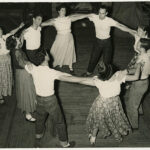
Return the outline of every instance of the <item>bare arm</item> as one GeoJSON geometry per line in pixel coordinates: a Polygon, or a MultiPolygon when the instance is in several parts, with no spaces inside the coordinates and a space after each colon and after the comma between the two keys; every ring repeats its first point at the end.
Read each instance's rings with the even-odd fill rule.
{"type": "Polygon", "coordinates": [[[70,18],[72,22],[82,19],[87,18],[91,15],[89,14],[73,14],[68,17],[70,18]]]}
{"type": "Polygon", "coordinates": [[[86,85],[95,86],[94,81],[93,83],[93,78],[88,78],[80,77],[70,76],[70,73],[69,76],[63,75],[59,77],[59,80],[67,82],[78,83],[86,85]]]}
{"type": "Polygon", "coordinates": [[[114,26],[116,27],[123,31],[130,33],[133,37],[134,36],[137,34],[137,31],[131,29],[124,25],[120,23],[118,23],[114,26]]]}
{"type": "Polygon", "coordinates": [[[141,69],[141,64],[140,62],[137,66],[136,70],[134,75],[128,75],[130,74],[126,75],[126,81],[133,81],[138,80],[140,75],[141,69]]]}
{"type": "Polygon", "coordinates": [[[50,19],[46,21],[41,24],[41,27],[47,26],[51,26],[54,25],[54,19],[50,19]]]}
{"type": "Polygon", "coordinates": [[[22,23],[19,25],[20,26],[15,29],[9,32],[10,35],[13,35],[20,29],[24,26],[24,23],[22,23]]]}

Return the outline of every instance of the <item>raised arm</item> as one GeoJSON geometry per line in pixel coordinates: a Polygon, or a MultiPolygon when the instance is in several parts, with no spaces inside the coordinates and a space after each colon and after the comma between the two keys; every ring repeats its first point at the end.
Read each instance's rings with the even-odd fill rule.
{"type": "Polygon", "coordinates": [[[91,14],[73,14],[68,17],[70,18],[72,22],[82,19],[90,17],[91,14]]]}
{"type": "Polygon", "coordinates": [[[10,36],[13,35],[18,31],[24,26],[24,23],[22,23],[18,26],[20,27],[18,27],[15,29],[14,29],[8,33],[10,36]]]}
{"type": "Polygon", "coordinates": [[[137,67],[134,75],[131,75],[127,74],[126,77],[126,81],[134,81],[139,79],[140,74],[141,70],[141,65],[143,64],[140,63],[136,65],[138,66],[137,67]]]}
{"type": "Polygon", "coordinates": [[[48,26],[53,26],[54,24],[55,19],[50,19],[44,22],[42,22],[41,27],[48,26]]]}

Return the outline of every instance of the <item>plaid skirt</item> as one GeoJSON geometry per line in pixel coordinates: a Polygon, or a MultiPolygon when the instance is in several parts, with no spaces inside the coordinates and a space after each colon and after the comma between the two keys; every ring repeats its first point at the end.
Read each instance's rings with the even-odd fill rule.
{"type": "Polygon", "coordinates": [[[13,81],[12,74],[11,62],[11,58],[9,54],[5,54],[7,55],[0,55],[0,98],[3,96],[11,96],[12,90],[12,85],[13,81]]]}

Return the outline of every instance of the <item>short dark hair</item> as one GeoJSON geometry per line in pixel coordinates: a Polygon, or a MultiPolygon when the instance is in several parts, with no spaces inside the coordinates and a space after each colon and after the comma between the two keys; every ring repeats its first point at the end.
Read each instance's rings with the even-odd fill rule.
{"type": "Polygon", "coordinates": [[[56,9],[57,12],[61,10],[63,8],[65,8],[67,11],[67,6],[65,4],[61,4],[57,6],[56,9]]]}
{"type": "Polygon", "coordinates": [[[14,50],[16,48],[17,42],[14,36],[9,36],[6,40],[6,48],[9,50],[14,50]]]}
{"type": "Polygon", "coordinates": [[[149,48],[150,50],[150,39],[145,38],[141,38],[140,40],[141,44],[141,47],[145,49],[146,52],[149,48]]]}
{"type": "Polygon", "coordinates": [[[43,14],[40,12],[33,12],[32,17],[35,18],[39,16],[43,18],[43,14]]]}
{"type": "Polygon", "coordinates": [[[45,54],[41,51],[40,51],[36,53],[34,58],[35,59],[31,61],[34,65],[38,66],[42,64],[44,62],[45,58],[45,54]]]}
{"type": "Polygon", "coordinates": [[[102,61],[102,65],[98,64],[98,77],[100,80],[104,80],[102,81],[108,80],[112,77],[113,73],[113,66],[112,68],[111,64],[107,64],[103,62],[102,61]]]}
{"type": "Polygon", "coordinates": [[[108,11],[108,7],[104,5],[100,5],[99,10],[101,9],[105,9],[107,13],[108,11]]]}

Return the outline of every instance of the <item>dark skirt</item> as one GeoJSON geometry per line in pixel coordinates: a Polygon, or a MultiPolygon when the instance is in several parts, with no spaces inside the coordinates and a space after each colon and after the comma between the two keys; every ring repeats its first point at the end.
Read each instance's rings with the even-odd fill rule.
{"type": "Polygon", "coordinates": [[[34,85],[32,77],[25,69],[16,69],[16,90],[17,104],[18,108],[19,108],[23,111],[30,112],[34,112],[36,109],[36,94],[34,85]]]}

